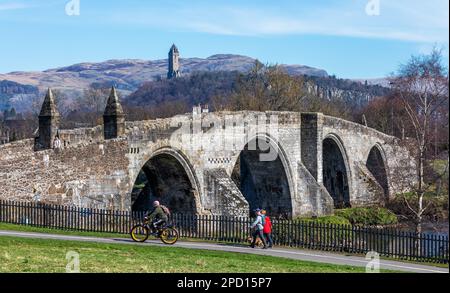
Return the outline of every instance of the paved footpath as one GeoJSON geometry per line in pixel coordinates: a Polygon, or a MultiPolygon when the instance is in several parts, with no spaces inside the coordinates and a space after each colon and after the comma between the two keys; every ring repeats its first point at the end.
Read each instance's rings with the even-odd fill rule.
{"type": "MultiPolygon", "coordinates": [[[[310,251],[295,249],[286,249],[278,248],[266,250],[260,249],[252,249],[248,247],[232,245],[196,242],[186,242],[180,241],[174,245],[169,247],[178,247],[192,249],[197,249],[221,251],[272,256],[298,260],[332,264],[341,265],[346,265],[360,267],[365,267],[369,263],[364,257],[356,256],[350,256],[326,252],[316,251],[310,251]]],[[[120,244],[156,246],[165,246],[159,241],[148,241],[144,243],[138,243],[134,242],[130,239],[122,238],[105,238],[78,236],[74,236],[50,234],[25,232],[5,231],[0,231],[0,236],[9,236],[26,238],[45,239],[64,240],[101,243],[116,244],[120,244]]],[[[380,268],[382,269],[418,273],[449,273],[449,269],[423,265],[382,259],[380,262],[380,268]]]]}

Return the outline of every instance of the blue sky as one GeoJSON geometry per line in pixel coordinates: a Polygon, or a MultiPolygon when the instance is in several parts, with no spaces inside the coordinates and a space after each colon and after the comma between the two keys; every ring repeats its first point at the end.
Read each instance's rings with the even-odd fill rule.
{"type": "Polygon", "coordinates": [[[205,57],[220,53],[242,54],[260,59],[263,63],[300,64],[321,68],[340,77],[351,78],[373,78],[387,76],[412,55],[429,52],[435,45],[444,49],[445,62],[448,63],[449,4],[447,0],[310,0],[279,0],[275,1],[253,0],[187,0],[183,1],[169,0],[79,0],[81,13],[77,16],[67,16],[66,5],[70,0],[0,0],[0,72],[41,70],[83,62],[94,62],[112,59],[165,59],[171,43],[177,43],[183,57],[205,57]]]}

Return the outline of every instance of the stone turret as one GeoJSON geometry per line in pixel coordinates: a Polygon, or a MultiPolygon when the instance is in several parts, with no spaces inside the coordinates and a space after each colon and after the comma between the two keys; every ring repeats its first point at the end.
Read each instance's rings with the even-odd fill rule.
{"type": "Polygon", "coordinates": [[[51,149],[53,145],[55,139],[58,133],[60,119],[60,115],[57,109],[54,97],[52,92],[50,88],[49,88],[45,97],[39,116],[39,126],[38,137],[35,138],[35,150],[40,150],[51,149]]]}
{"type": "Polygon", "coordinates": [[[125,132],[125,116],[117,94],[115,87],[112,87],[110,95],[108,99],[107,103],[103,117],[104,123],[104,138],[108,140],[108,139],[112,139],[124,136],[125,132]]]}
{"type": "Polygon", "coordinates": [[[168,79],[171,79],[176,78],[181,76],[179,57],[180,54],[178,49],[175,44],[173,44],[169,52],[169,59],[168,57],[169,62],[168,75],[168,79]]]}

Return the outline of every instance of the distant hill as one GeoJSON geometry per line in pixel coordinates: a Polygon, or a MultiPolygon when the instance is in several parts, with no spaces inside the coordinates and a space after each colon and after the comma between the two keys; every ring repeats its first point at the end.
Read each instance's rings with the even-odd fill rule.
{"type": "MultiPolygon", "coordinates": [[[[96,63],[81,63],[59,68],[51,69],[40,72],[13,72],[6,74],[0,74],[0,80],[6,80],[26,85],[30,85],[37,88],[42,92],[49,87],[64,91],[67,98],[73,98],[82,93],[82,91],[92,85],[100,87],[116,85],[122,94],[125,96],[135,91],[146,82],[158,80],[167,76],[167,59],[148,61],[150,60],[127,59],[123,60],[112,60],[96,63]]],[[[180,58],[182,73],[188,75],[194,72],[234,71],[245,72],[252,68],[256,61],[256,59],[244,56],[227,54],[220,54],[211,56],[205,59],[201,58],[180,58]]],[[[328,75],[326,71],[302,65],[282,65],[289,74],[296,75],[307,75],[325,77],[328,75]]],[[[12,103],[16,108],[21,109],[25,108],[31,104],[24,101],[13,101],[12,103]]],[[[3,99],[11,98],[14,96],[8,95],[3,99]]],[[[9,102],[4,101],[3,108],[9,102]]],[[[2,107],[0,104],[0,111],[2,107]]]]}
{"type": "MultiPolygon", "coordinates": [[[[237,88],[237,84],[238,76],[243,75],[238,71],[216,71],[210,72],[204,71],[190,74],[180,78],[169,80],[163,79],[158,81],[146,82],[136,91],[130,95],[124,100],[124,104],[128,106],[139,107],[141,106],[152,107],[166,103],[171,103],[180,102],[188,108],[198,104],[211,104],[213,98],[218,96],[226,98],[231,96],[237,88]]],[[[389,89],[378,85],[372,85],[346,79],[339,79],[333,76],[304,76],[306,83],[306,90],[313,95],[331,101],[341,101],[346,103],[353,108],[359,108],[363,107],[374,98],[389,94],[389,89]]]]}
{"type": "MultiPolygon", "coordinates": [[[[100,88],[115,85],[124,97],[130,96],[127,102],[136,106],[148,103],[153,104],[165,101],[182,101],[189,105],[207,101],[214,95],[227,95],[233,89],[236,73],[246,73],[254,66],[256,59],[246,56],[226,54],[220,54],[205,58],[180,58],[183,77],[189,77],[193,74],[193,78],[183,79],[171,82],[157,82],[165,81],[167,72],[167,59],[150,61],[133,59],[113,60],[97,63],[80,63],[69,66],[46,70],[41,72],[14,72],[6,74],[0,74],[0,111],[14,106],[18,112],[29,110],[32,104],[30,100],[42,98],[44,91],[49,87],[64,92],[65,96],[69,101],[65,101],[64,105],[71,105],[71,100],[82,94],[83,90],[91,86],[100,88]],[[209,75],[206,73],[218,73],[209,75]]],[[[385,94],[389,89],[378,84],[386,85],[385,80],[369,80],[366,85],[364,80],[353,80],[339,79],[328,75],[326,71],[302,65],[280,65],[289,75],[306,76],[310,82],[308,90],[313,94],[329,100],[337,99],[345,101],[355,105],[364,105],[374,97],[385,94]]]]}
{"type": "Polygon", "coordinates": [[[15,103],[21,104],[23,100],[28,101],[30,97],[36,96],[39,92],[37,87],[29,85],[24,85],[16,82],[5,80],[0,80],[0,111],[13,107],[15,103]]]}

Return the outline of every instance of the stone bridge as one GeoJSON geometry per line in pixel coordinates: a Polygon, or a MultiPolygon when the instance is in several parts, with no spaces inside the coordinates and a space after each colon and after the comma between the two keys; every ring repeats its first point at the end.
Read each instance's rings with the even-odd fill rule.
{"type": "MultiPolygon", "coordinates": [[[[34,140],[24,140],[0,146],[0,199],[28,201],[37,200],[36,192],[40,194],[40,200],[49,203],[97,208],[131,210],[145,210],[156,198],[176,212],[223,215],[248,215],[249,211],[258,207],[264,208],[274,215],[289,217],[330,215],[334,208],[381,205],[396,193],[402,191],[402,185],[394,174],[414,174],[413,161],[399,140],[362,125],[317,113],[279,112],[224,112],[210,113],[198,107],[191,113],[164,119],[130,122],[126,122],[116,94],[113,88],[104,117],[104,125],[70,130],[58,129],[58,118],[51,91],[47,94],[40,117],[39,136],[34,140]],[[61,144],[53,148],[56,137],[61,144]]],[[[414,176],[404,176],[408,180],[414,176]]]]}

